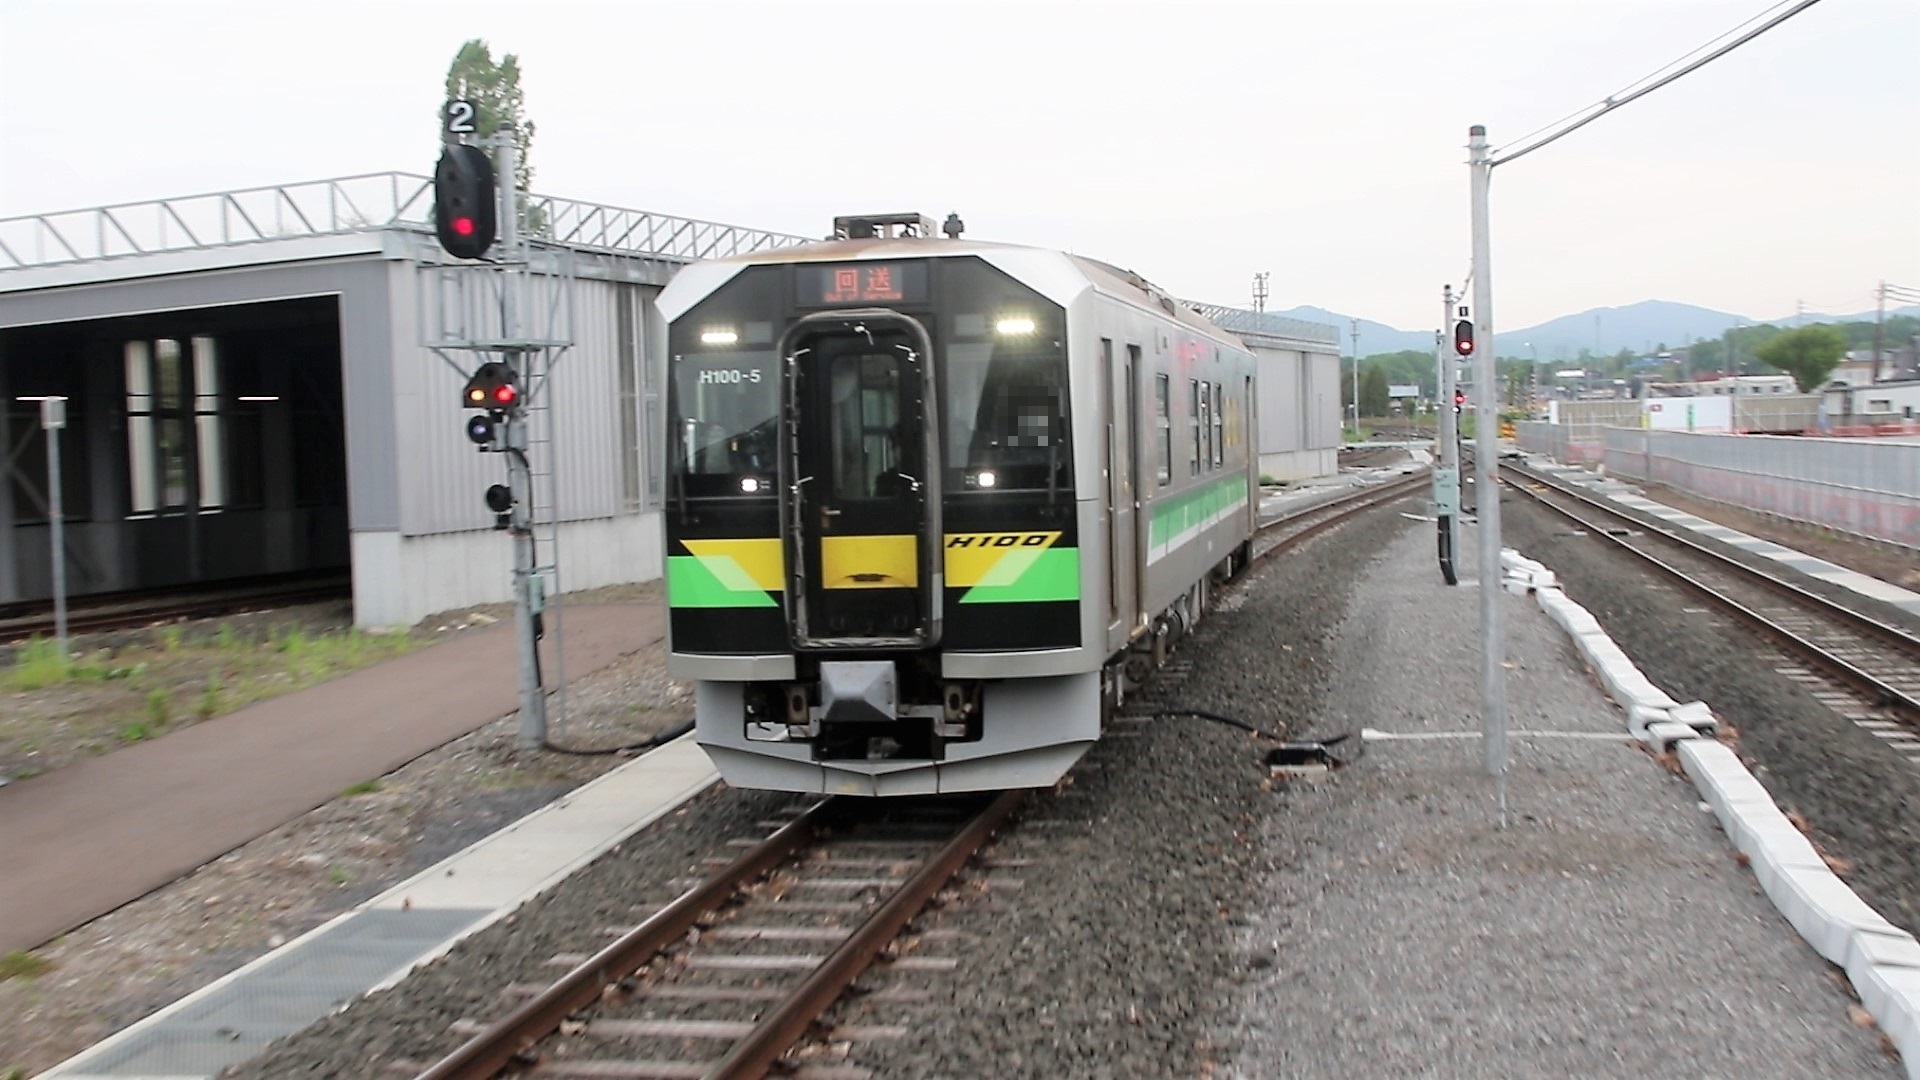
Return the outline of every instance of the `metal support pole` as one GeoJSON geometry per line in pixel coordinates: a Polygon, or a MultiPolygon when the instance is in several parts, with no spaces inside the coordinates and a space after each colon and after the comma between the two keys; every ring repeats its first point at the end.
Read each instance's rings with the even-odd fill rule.
{"type": "MultiPolygon", "coordinates": [[[[517,748],[528,752],[544,746],[548,734],[535,628],[533,589],[536,560],[532,519],[533,482],[526,454],[528,442],[524,402],[534,388],[523,382],[522,394],[507,415],[506,443],[509,468],[509,488],[513,497],[511,525],[514,547],[513,587],[520,670],[521,705],[517,748]]],[[[513,124],[503,123],[495,136],[499,181],[502,266],[501,301],[503,353],[511,366],[524,373],[526,349],[519,347],[516,304],[522,259],[519,223],[520,204],[517,189],[517,149],[513,124]]]]}
{"type": "Polygon", "coordinates": [[[69,656],[65,558],[64,547],[64,513],[59,432],[66,427],[66,398],[49,396],[41,401],[42,424],[48,443],[49,516],[52,550],[52,582],[58,654],[65,660],[69,656]]]}
{"type": "Polygon", "coordinates": [[[1502,620],[1501,530],[1500,501],[1496,483],[1499,425],[1495,325],[1491,300],[1490,233],[1488,203],[1492,159],[1484,125],[1470,127],[1472,253],[1477,397],[1476,481],[1480,547],[1480,577],[1483,648],[1483,732],[1486,769],[1495,777],[1502,828],[1506,823],[1506,775],[1508,764],[1504,670],[1504,630],[1502,620]]]}
{"type": "Polygon", "coordinates": [[[1443,550],[1447,552],[1443,573],[1449,586],[1457,583],[1460,568],[1465,561],[1459,540],[1459,518],[1462,507],[1458,434],[1458,422],[1453,410],[1456,361],[1447,329],[1455,319],[1453,294],[1450,286],[1443,286],[1443,318],[1436,336],[1439,406],[1437,412],[1437,431],[1439,447],[1439,460],[1435,475],[1436,503],[1443,550]]]}
{"type": "Polygon", "coordinates": [[[1359,381],[1360,358],[1358,353],[1357,326],[1357,318],[1350,320],[1353,357],[1352,390],[1353,398],[1352,402],[1354,433],[1356,441],[1360,438],[1360,416],[1359,381]]]}

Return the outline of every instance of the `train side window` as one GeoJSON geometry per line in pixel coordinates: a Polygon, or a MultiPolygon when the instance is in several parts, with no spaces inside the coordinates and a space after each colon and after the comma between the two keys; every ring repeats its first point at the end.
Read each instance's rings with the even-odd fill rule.
{"type": "Polygon", "coordinates": [[[1157,481],[1159,486],[1167,486],[1171,478],[1170,376],[1163,373],[1156,375],[1156,414],[1155,421],[1157,432],[1157,481]]]}

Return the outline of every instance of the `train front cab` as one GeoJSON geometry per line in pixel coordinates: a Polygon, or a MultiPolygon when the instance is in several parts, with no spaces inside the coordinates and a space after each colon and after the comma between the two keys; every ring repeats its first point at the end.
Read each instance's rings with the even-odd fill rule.
{"type": "Polygon", "coordinates": [[[673,321],[669,335],[670,492],[666,516],[672,670],[696,681],[697,737],[729,782],[744,787],[887,795],[1047,785],[1064,773],[1099,734],[1099,661],[1082,644],[1080,517],[1099,511],[1075,498],[1064,309],[978,258],[748,267],[673,321]]]}

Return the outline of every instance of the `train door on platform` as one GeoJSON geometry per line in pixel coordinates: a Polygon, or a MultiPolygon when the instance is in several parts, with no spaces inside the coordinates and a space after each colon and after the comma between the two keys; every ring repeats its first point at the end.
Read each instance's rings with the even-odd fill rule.
{"type": "Polygon", "coordinates": [[[939,464],[933,439],[936,416],[929,338],[917,320],[893,312],[839,313],[803,318],[787,335],[783,447],[783,533],[788,552],[790,626],[795,646],[803,649],[916,648],[935,644],[939,637],[939,464]]]}

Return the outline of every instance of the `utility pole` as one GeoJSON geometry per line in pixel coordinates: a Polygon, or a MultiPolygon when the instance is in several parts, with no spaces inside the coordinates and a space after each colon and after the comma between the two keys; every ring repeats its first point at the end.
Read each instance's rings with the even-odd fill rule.
{"type": "Polygon", "coordinates": [[[1493,160],[1484,125],[1470,127],[1472,253],[1477,397],[1476,500],[1480,540],[1480,576],[1483,659],[1482,683],[1484,756],[1486,769],[1495,777],[1502,828],[1506,823],[1506,775],[1508,764],[1504,663],[1503,593],[1500,564],[1501,517],[1496,475],[1498,460],[1498,411],[1496,354],[1490,264],[1489,189],[1493,160]]]}
{"type": "Polygon", "coordinates": [[[1881,381],[1881,363],[1884,341],[1885,308],[1887,292],[1886,283],[1883,279],[1876,290],[1877,300],[1877,309],[1874,345],[1874,360],[1870,382],[1877,384],[1881,381]]]}
{"type": "Polygon", "coordinates": [[[1254,309],[1256,313],[1264,312],[1265,302],[1268,296],[1268,286],[1269,272],[1259,272],[1254,275],[1253,288],[1253,297],[1254,309]]]}
{"type": "Polygon", "coordinates": [[[1359,374],[1360,360],[1358,349],[1358,335],[1357,318],[1350,318],[1350,329],[1353,357],[1353,368],[1352,381],[1354,437],[1357,441],[1360,436],[1360,423],[1359,374]]]}

